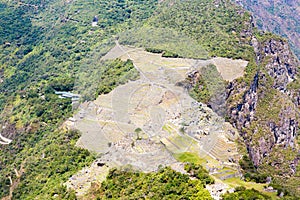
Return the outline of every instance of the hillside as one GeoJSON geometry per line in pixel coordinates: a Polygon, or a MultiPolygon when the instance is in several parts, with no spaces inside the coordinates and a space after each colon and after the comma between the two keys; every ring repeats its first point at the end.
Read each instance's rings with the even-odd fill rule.
{"type": "Polygon", "coordinates": [[[292,52],[286,40],[279,36],[258,31],[249,13],[230,1],[194,0],[179,1],[107,0],[46,1],[42,0],[0,1],[0,199],[49,199],[144,198],[237,199],[277,199],[279,195],[293,199],[299,198],[299,140],[297,135],[299,127],[299,62],[292,52]]]}
{"type": "Polygon", "coordinates": [[[255,23],[259,29],[272,32],[272,33],[280,35],[289,40],[291,47],[299,60],[300,58],[300,5],[299,1],[292,1],[294,0],[286,1],[275,1],[271,0],[265,1],[243,0],[237,0],[237,2],[242,5],[246,9],[252,12],[254,17],[255,23]]]}

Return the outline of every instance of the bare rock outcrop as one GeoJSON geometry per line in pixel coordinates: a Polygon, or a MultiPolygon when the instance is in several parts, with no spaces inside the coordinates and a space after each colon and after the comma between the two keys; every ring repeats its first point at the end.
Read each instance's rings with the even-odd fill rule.
{"type": "MultiPolygon", "coordinates": [[[[269,156],[276,147],[280,147],[283,151],[288,148],[294,149],[295,155],[297,154],[296,136],[298,127],[299,95],[300,93],[298,87],[290,87],[290,85],[297,81],[299,62],[290,49],[287,42],[283,39],[271,37],[260,41],[253,36],[251,43],[254,48],[256,55],[256,60],[260,67],[255,75],[249,85],[235,81],[229,84],[227,89],[229,102],[228,107],[228,112],[230,119],[234,126],[240,130],[241,135],[244,139],[249,153],[255,166],[259,167],[265,158],[269,156]]],[[[294,157],[293,164],[297,163],[297,156],[294,157]]],[[[290,172],[295,171],[291,169],[290,172]]]]}

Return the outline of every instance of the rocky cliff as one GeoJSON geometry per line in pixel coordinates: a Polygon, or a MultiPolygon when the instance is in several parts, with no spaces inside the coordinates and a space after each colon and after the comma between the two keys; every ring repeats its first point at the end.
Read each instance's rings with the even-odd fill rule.
{"type": "MultiPolygon", "coordinates": [[[[246,145],[247,150],[255,166],[262,169],[262,171],[267,170],[263,165],[267,163],[283,173],[291,175],[295,173],[295,169],[298,162],[297,132],[299,127],[299,113],[300,85],[298,82],[298,73],[299,62],[290,49],[287,41],[279,37],[265,33],[260,33],[253,31],[250,25],[248,30],[244,30],[243,34],[251,38],[250,43],[254,50],[254,58],[252,64],[250,61],[245,77],[237,79],[229,83],[227,87],[227,117],[232,124],[238,129],[246,145]],[[252,66],[252,72],[248,69],[252,66]],[[276,154],[281,151],[283,154],[276,154]],[[287,154],[291,156],[286,157],[287,154]]],[[[188,76],[185,82],[179,84],[188,89],[195,87],[204,94],[207,86],[203,80],[203,72],[199,71],[193,71],[188,76]]],[[[218,113],[219,106],[211,108],[218,113]]]]}
{"type": "MultiPolygon", "coordinates": [[[[257,167],[268,161],[271,166],[277,166],[278,169],[284,169],[284,173],[294,174],[298,156],[296,137],[297,136],[298,124],[299,89],[297,87],[299,61],[295,58],[286,41],[280,38],[274,38],[266,36],[260,39],[253,35],[251,43],[254,49],[256,56],[256,61],[258,65],[258,69],[249,85],[235,81],[229,84],[227,89],[229,102],[228,107],[229,115],[232,123],[241,131],[241,135],[244,139],[249,153],[252,160],[257,167]],[[271,157],[277,151],[288,152],[293,155],[286,163],[278,163],[279,158],[271,157]],[[281,165],[289,163],[289,167],[284,167],[281,165]]],[[[284,152],[281,156],[285,156],[284,152]]]]}
{"type": "Polygon", "coordinates": [[[237,3],[253,13],[255,23],[260,29],[265,30],[281,35],[289,40],[291,46],[296,55],[300,58],[300,42],[299,38],[300,32],[299,34],[300,12],[300,2],[293,0],[284,1],[280,0],[267,0],[263,1],[251,0],[235,0],[237,3]]]}

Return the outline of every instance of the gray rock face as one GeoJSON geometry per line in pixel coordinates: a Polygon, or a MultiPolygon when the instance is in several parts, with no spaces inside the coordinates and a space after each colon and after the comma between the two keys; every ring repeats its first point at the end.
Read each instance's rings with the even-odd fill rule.
{"type": "Polygon", "coordinates": [[[269,75],[273,78],[274,78],[274,83],[273,87],[283,92],[286,92],[287,88],[287,84],[295,80],[298,69],[297,69],[299,64],[296,59],[292,54],[292,53],[289,48],[288,44],[281,40],[279,41],[274,39],[270,39],[264,43],[261,50],[262,50],[264,55],[262,56],[265,57],[268,61],[268,62],[265,67],[267,70],[269,75]]]}
{"type": "Polygon", "coordinates": [[[285,110],[282,110],[282,111],[279,116],[281,120],[279,126],[272,122],[268,124],[274,136],[274,140],[276,144],[278,144],[282,145],[286,147],[290,146],[291,147],[295,147],[296,132],[298,127],[298,123],[295,118],[296,118],[295,114],[291,107],[289,107],[285,110]]]}
{"type": "Polygon", "coordinates": [[[264,126],[266,127],[265,131],[258,139],[256,135],[259,131],[261,124],[258,123],[253,132],[251,136],[248,135],[242,132],[245,139],[246,138],[250,138],[246,142],[248,149],[250,155],[255,165],[258,166],[260,165],[265,157],[269,156],[275,146],[279,146],[283,149],[290,147],[296,150],[296,137],[297,133],[296,132],[298,128],[297,115],[296,109],[293,105],[286,107],[282,108],[279,114],[279,118],[280,120],[276,122],[275,120],[269,119],[269,121],[265,122],[264,126]]]}
{"type": "Polygon", "coordinates": [[[1,134],[5,137],[14,139],[18,133],[18,131],[15,125],[8,122],[7,122],[0,128],[1,130],[1,134]]]}
{"type": "MultiPolygon", "coordinates": [[[[248,91],[245,92],[243,96],[242,101],[235,107],[230,110],[230,115],[233,120],[236,127],[240,130],[245,127],[249,127],[250,124],[254,117],[256,107],[258,99],[257,91],[258,85],[258,74],[256,74],[254,78],[248,91]]],[[[228,90],[232,90],[236,87],[236,83],[232,83],[229,87],[230,89],[228,90]]]]}
{"type": "Polygon", "coordinates": [[[300,14],[299,10],[300,4],[298,0],[266,0],[262,1],[254,0],[235,0],[235,2],[243,7],[253,13],[254,21],[258,28],[262,30],[266,30],[273,33],[278,34],[288,39],[290,44],[296,55],[300,58],[300,42],[299,38],[300,36],[300,32],[298,28],[300,24],[300,14]]]}
{"type": "MultiPolygon", "coordinates": [[[[251,43],[255,50],[257,63],[261,64],[265,69],[258,71],[251,82],[250,86],[239,84],[235,82],[230,83],[227,89],[229,98],[233,96],[233,95],[242,94],[242,99],[232,107],[229,106],[229,114],[233,124],[240,130],[241,134],[244,139],[251,158],[256,166],[260,165],[264,157],[267,157],[272,151],[276,145],[280,145],[283,148],[291,147],[292,148],[296,148],[295,142],[298,126],[297,116],[298,112],[297,106],[300,106],[300,91],[295,89],[289,89],[288,84],[297,79],[299,62],[292,53],[286,41],[278,39],[268,39],[263,42],[259,42],[254,36],[251,43]],[[246,131],[253,123],[256,119],[257,115],[257,106],[260,100],[264,99],[269,91],[266,86],[267,84],[271,85],[271,88],[278,90],[282,95],[278,96],[278,99],[284,99],[283,105],[280,109],[279,116],[273,116],[280,120],[270,119],[265,122],[255,122],[259,125],[252,130],[252,134],[246,131]],[[257,138],[257,133],[262,123],[267,127],[267,132],[263,135],[257,138]],[[269,75],[271,79],[266,77],[269,75]]],[[[271,110],[265,110],[265,112],[272,112],[270,107],[271,110]]],[[[298,161],[295,157],[295,163],[298,161]]]]}
{"type": "Polygon", "coordinates": [[[2,69],[0,69],[0,85],[4,80],[4,70],[2,69]]]}
{"type": "Polygon", "coordinates": [[[287,95],[290,96],[292,101],[293,101],[295,105],[300,106],[300,90],[289,90],[285,93],[289,94],[287,95]]]}

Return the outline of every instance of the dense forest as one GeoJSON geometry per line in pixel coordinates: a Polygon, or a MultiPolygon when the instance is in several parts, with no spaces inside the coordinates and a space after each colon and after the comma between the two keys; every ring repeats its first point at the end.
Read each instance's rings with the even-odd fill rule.
{"type": "MultiPolygon", "coordinates": [[[[170,0],[166,1],[147,0],[79,0],[75,1],[47,0],[0,1],[0,112],[1,134],[13,140],[10,145],[0,145],[0,198],[9,196],[13,199],[75,199],[75,192],[67,190],[63,183],[80,169],[91,164],[97,155],[75,145],[81,133],[63,128],[62,123],[73,114],[72,100],[58,98],[54,91],[72,91],[82,95],[82,101],[95,99],[98,95],[108,93],[119,85],[138,78],[138,73],[131,60],[123,61],[119,60],[105,61],[100,60],[115,44],[116,38],[123,44],[146,48],[149,52],[164,53],[164,57],[182,57],[208,59],[216,56],[249,60],[245,76],[237,82],[249,86],[256,73],[263,65],[257,62],[254,49],[251,45],[250,32],[262,41],[275,36],[262,33],[252,26],[250,14],[231,2],[206,0],[200,1],[189,0],[185,1],[170,0]],[[96,15],[98,19],[98,26],[92,26],[92,20],[96,15]]],[[[205,184],[212,184],[214,180],[203,167],[193,164],[186,164],[187,174],[182,174],[167,167],[154,172],[148,173],[116,169],[111,170],[106,180],[100,185],[94,184],[89,194],[96,199],[122,198],[135,199],[141,198],[192,199],[211,199],[209,192],[205,188],[205,184]]],[[[208,102],[211,97],[207,87],[218,89],[218,84],[225,84],[214,70],[207,69],[202,77],[209,82],[200,79],[196,86],[190,92],[193,97],[199,101],[208,102]]],[[[267,176],[272,176],[267,165],[258,170],[246,154],[240,162],[246,180],[259,182],[267,176]]],[[[237,188],[235,193],[224,195],[223,199],[269,199],[271,198],[253,189],[242,188],[237,188]]],[[[289,189],[290,181],[282,187],[282,179],[274,179],[273,187],[293,198],[297,199],[295,189],[289,189]]],[[[299,166],[293,181],[296,186],[299,182],[299,166]]],[[[276,103],[273,96],[277,94],[275,90],[269,89],[274,92],[268,96],[276,103]]]]}
{"type": "MultiPolygon", "coordinates": [[[[182,174],[173,170],[168,167],[159,169],[157,173],[148,173],[136,172],[129,169],[120,169],[122,170],[114,169],[110,170],[106,180],[100,185],[94,184],[85,198],[87,199],[91,198],[96,199],[139,199],[143,198],[148,199],[186,199],[211,200],[212,198],[209,193],[205,188],[205,186],[214,183],[214,179],[208,175],[208,172],[200,165],[192,163],[186,163],[185,168],[187,174],[182,174]]],[[[225,193],[222,198],[225,200],[246,199],[245,200],[255,199],[266,200],[271,199],[269,196],[265,195],[254,189],[247,189],[243,187],[237,187],[234,193],[225,193]]]]}
{"type": "Polygon", "coordinates": [[[175,171],[168,167],[161,169],[156,173],[144,173],[129,171],[125,171],[114,169],[110,171],[105,182],[104,181],[98,189],[96,185],[91,190],[89,196],[93,196],[100,199],[117,199],[122,198],[137,199],[144,198],[157,199],[161,198],[170,199],[179,199],[183,198],[194,199],[205,199],[209,200],[212,199],[208,191],[204,188],[206,184],[211,183],[211,179],[205,170],[194,165],[190,166],[187,165],[188,170],[197,169],[197,179],[191,180],[189,176],[175,171]],[[207,181],[201,177],[206,176],[207,181]]]}

